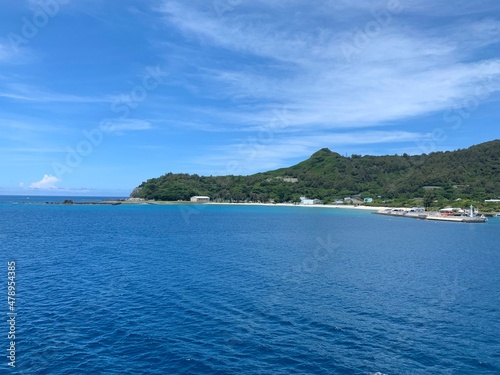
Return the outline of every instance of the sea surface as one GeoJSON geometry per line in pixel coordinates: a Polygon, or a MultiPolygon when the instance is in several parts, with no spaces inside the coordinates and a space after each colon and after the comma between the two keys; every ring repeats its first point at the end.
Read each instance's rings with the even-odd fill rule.
{"type": "Polygon", "coordinates": [[[42,202],[53,200],[62,201],[68,197],[0,197],[0,315],[1,374],[369,374],[500,374],[500,219],[493,218],[485,224],[446,223],[379,216],[360,210],[294,207],[218,205],[49,205],[42,202]],[[16,262],[16,369],[8,367],[7,261],[16,262]]]}

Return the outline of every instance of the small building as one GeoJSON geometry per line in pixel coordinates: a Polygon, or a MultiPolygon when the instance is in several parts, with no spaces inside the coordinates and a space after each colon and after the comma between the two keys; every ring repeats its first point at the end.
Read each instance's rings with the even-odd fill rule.
{"type": "Polygon", "coordinates": [[[365,197],[367,198],[364,198],[364,202],[367,203],[371,203],[373,202],[373,198],[369,197],[365,197]]]}
{"type": "Polygon", "coordinates": [[[500,199],[489,199],[484,201],[487,203],[500,203],[500,199]]]}
{"type": "Polygon", "coordinates": [[[334,202],[334,204],[338,205],[343,204],[344,204],[344,200],[342,199],[336,199],[334,202]]]}
{"type": "Polygon", "coordinates": [[[301,204],[306,205],[311,205],[320,204],[321,202],[321,200],[317,199],[311,199],[304,197],[300,197],[301,203],[301,204]]]}
{"type": "Polygon", "coordinates": [[[144,201],[144,198],[141,198],[131,197],[127,199],[127,201],[132,202],[140,202],[144,201]]]}
{"type": "Polygon", "coordinates": [[[190,199],[191,202],[206,203],[210,201],[210,198],[207,196],[192,196],[190,199]]]}

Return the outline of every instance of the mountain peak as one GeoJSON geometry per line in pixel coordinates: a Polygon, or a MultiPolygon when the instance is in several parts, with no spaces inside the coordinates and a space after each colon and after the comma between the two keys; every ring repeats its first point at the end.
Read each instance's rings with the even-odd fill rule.
{"type": "Polygon", "coordinates": [[[323,148],[319,150],[312,154],[312,156],[317,155],[329,155],[333,153],[329,148],[323,148]]]}
{"type": "Polygon", "coordinates": [[[328,148],[323,148],[319,150],[312,154],[310,158],[314,158],[313,159],[317,158],[332,157],[332,156],[336,157],[340,157],[341,155],[337,153],[332,151],[328,148]]]}

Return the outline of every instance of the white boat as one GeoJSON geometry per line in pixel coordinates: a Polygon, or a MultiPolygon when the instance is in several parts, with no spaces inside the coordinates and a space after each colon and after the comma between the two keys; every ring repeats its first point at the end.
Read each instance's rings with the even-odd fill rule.
{"type": "Polygon", "coordinates": [[[487,218],[483,215],[479,215],[479,213],[477,209],[476,209],[471,205],[467,216],[465,217],[464,218],[464,222],[486,222],[487,220],[487,218]]]}

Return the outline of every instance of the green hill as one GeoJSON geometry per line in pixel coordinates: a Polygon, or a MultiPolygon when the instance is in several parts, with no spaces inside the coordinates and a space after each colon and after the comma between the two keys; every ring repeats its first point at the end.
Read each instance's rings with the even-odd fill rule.
{"type": "Polygon", "coordinates": [[[320,199],[327,204],[335,200],[355,195],[359,198],[372,197],[376,203],[415,204],[424,200],[426,205],[442,205],[462,200],[464,205],[471,201],[481,202],[489,198],[500,198],[500,139],[467,148],[450,152],[438,152],[420,155],[366,156],[355,155],[344,157],[325,148],[316,152],[308,159],[293,166],[272,171],[246,176],[204,176],[169,173],[142,183],[132,192],[131,197],[170,201],[187,200],[194,195],[208,195],[212,201],[293,202],[299,201],[300,196],[320,199]]]}

